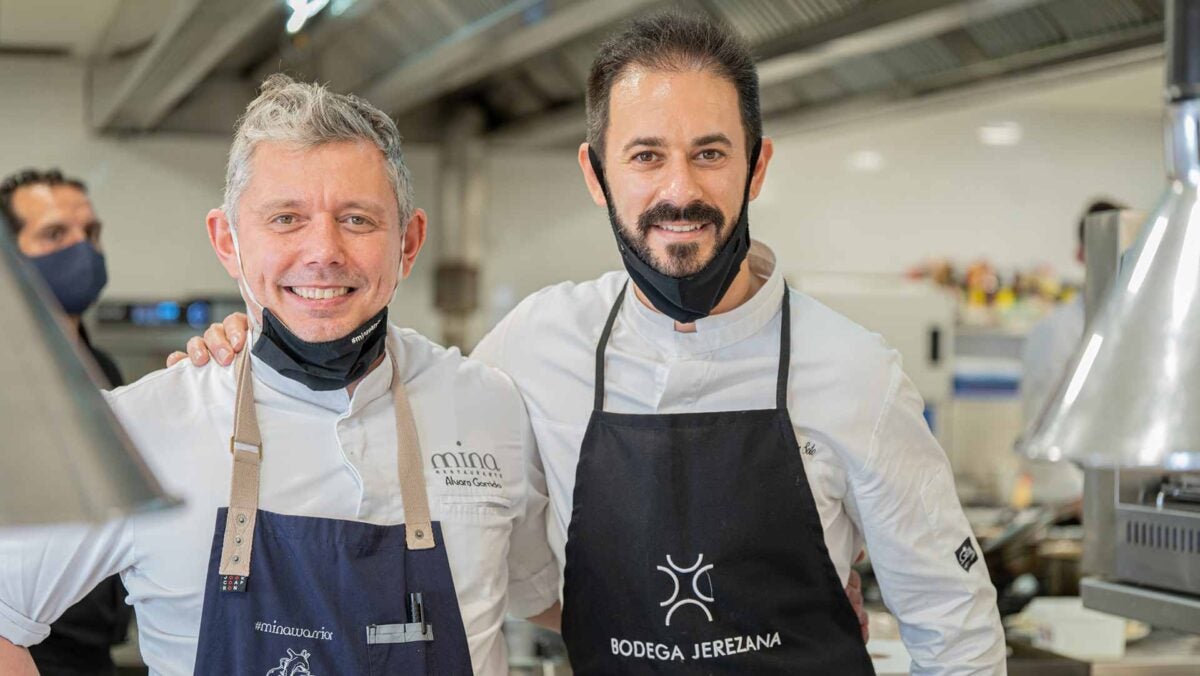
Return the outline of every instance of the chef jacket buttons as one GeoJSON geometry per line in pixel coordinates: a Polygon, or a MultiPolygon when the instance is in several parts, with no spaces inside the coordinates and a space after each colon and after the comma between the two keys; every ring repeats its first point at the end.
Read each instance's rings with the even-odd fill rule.
{"type": "Polygon", "coordinates": [[[232,558],[232,562],[236,564],[240,562],[240,556],[235,554],[232,558]]]}
{"type": "Polygon", "coordinates": [[[239,545],[243,543],[243,538],[240,536],[235,536],[234,540],[235,544],[239,545]]]}
{"type": "Polygon", "coordinates": [[[419,529],[418,528],[415,532],[415,534],[416,538],[420,539],[424,539],[424,534],[423,530],[419,529]]]}
{"type": "Polygon", "coordinates": [[[237,518],[237,522],[240,524],[245,524],[246,522],[246,516],[243,514],[239,514],[237,518]]]}

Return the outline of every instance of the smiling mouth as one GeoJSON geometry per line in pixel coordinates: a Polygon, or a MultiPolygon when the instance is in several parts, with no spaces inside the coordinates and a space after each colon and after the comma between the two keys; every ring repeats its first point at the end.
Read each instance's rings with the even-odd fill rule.
{"type": "Polygon", "coordinates": [[[344,296],[355,291],[355,287],[318,287],[286,286],[285,289],[289,292],[301,298],[308,300],[326,300],[344,296]]]}
{"type": "Polygon", "coordinates": [[[687,233],[696,231],[701,229],[707,225],[707,223],[691,223],[679,224],[657,223],[653,227],[673,233],[687,233]]]}

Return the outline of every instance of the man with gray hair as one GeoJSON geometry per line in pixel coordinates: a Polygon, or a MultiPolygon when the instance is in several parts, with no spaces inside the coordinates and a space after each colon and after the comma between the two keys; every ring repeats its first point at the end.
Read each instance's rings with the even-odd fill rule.
{"type": "Polygon", "coordinates": [[[549,609],[558,598],[558,570],[546,540],[546,488],[520,395],[505,375],[387,323],[387,306],[416,259],[426,237],[426,215],[414,206],[398,132],[388,116],[361,100],[273,75],[239,123],[229,159],[224,206],[207,214],[209,239],[223,267],[237,280],[251,319],[250,350],[229,367],[198,369],[185,362],[107,394],[112,408],[162,483],[186,504],[180,509],[103,523],[6,530],[0,539],[0,674],[36,674],[24,648],[45,638],[49,623],[102,578],[120,572],[138,614],[141,650],[152,674],[505,674],[507,667],[500,629],[505,612],[527,617],[549,609]]]}

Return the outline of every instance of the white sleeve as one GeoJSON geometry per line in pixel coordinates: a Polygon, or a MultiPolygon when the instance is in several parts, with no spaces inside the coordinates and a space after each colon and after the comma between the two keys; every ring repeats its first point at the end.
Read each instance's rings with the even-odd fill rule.
{"type": "Polygon", "coordinates": [[[548,499],[546,481],[535,438],[523,403],[519,412],[524,421],[523,440],[524,464],[526,483],[524,506],[514,523],[508,556],[509,584],[509,613],[518,617],[529,617],[543,612],[559,599],[559,570],[548,541],[548,499]]]}
{"type": "Polygon", "coordinates": [[[105,579],[132,566],[133,549],[127,521],[120,519],[104,524],[71,524],[0,529],[0,635],[20,647],[40,643],[49,633],[51,623],[105,579]]]}
{"type": "Polygon", "coordinates": [[[901,636],[913,660],[912,674],[919,676],[1001,675],[1006,672],[1005,640],[996,604],[996,595],[979,548],[959,503],[949,462],[923,419],[923,401],[898,364],[894,363],[887,397],[874,432],[867,462],[850,480],[871,559],[886,605],[899,621],[901,636]]]}
{"type": "Polygon", "coordinates": [[[519,306],[510,312],[477,343],[470,353],[470,358],[479,360],[490,366],[504,370],[503,360],[509,328],[512,322],[512,317],[521,308],[519,306]]]}

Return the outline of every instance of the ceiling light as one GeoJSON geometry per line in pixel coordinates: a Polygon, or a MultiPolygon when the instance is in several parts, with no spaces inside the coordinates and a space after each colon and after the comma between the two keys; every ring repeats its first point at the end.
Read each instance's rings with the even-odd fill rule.
{"type": "Polygon", "coordinates": [[[1011,146],[1016,145],[1022,140],[1022,127],[1017,122],[1002,122],[980,126],[978,132],[980,143],[991,146],[1011,146]]]}
{"type": "Polygon", "coordinates": [[[850,169],[862,172],[878,172],[882,170],[885,163],[882,154],[877,151],[871,150],[862,150],[851,154],[847,159],[847,164],[850,169]]]}
{"type": "Polygon", "coordinates": [[[308,20],[324,9],[330,0],[286,0],[286,4],[293,12],[286,25],[287,33],[294,34],[300,31],[308,20]]]}

